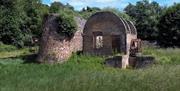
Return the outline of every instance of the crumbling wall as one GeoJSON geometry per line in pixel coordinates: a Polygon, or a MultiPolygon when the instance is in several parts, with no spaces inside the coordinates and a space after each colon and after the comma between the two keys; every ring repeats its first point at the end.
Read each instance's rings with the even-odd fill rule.
{"type": "Polygon", "coordinates": [[[44,26],[43,29],[42,37],[40,43],[39,53],[38,56],[37,61],[41,63],[61,63],[67,60],[70,58],[73,52],[80,51],[82,50],[82,40],[83,42],[82,33],[84,25],[82,24],[85,24],[85,20],[82,19],[78,17],[75,17],[75,21],[77,22],[77,30],[74,35],[71,39],[66,37],[67,36],[61,36],[56,32],[58,28],[58,25],[57,20],[58,14],[51,14],[53,15],[49,15],[45,18],[43,26],[44,26]]]}
{"type": "Polygon", "coordinates": [[[83,33],[84,40],[83,41],[83,52],[84,54],[99,55],[111,55],[113,54],[112,41],[112,37],[117,36],[119,36],[119,41],[116,41],[120,43],[119,49],[122,53],[126,52],[126,32],[125,25],[124,25],[122,20],[116,15],[114,13],[108,12],[99,12],[97,13],[96,13],[89,18],[85,26],[83,33]],[[98,49],[94,47],[95,43],[94,42],[95,40],[94,36],[95,38],[94,32],[95,33],[98,32],[102,33],[103,39],[103,47],[99,49],[98,49]]]}
{"type": "Polygon", "coordinates": [[[127,34],[126,39],[126,44],[127,42],[126,47],[126,52],[127,50],[126,54],[129,55],[131,42],[133,39],[137,39],[137,35],[129,34],[127,34]]]}

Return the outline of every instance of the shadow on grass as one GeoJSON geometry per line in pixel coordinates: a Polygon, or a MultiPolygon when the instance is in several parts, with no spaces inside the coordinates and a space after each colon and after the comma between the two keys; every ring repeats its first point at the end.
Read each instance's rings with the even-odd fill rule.
{"type": "Polygon", "coordinates": [[[21,56],[21,58],[25,61],[22,63],[26,64],[31,63],[40,64],[36,59],[38,55],[36,54],[33,54],[29,55],[21,56]]]}

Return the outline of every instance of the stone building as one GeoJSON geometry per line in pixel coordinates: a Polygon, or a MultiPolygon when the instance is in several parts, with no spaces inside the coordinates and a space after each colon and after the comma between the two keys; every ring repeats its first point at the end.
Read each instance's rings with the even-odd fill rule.
{"type": "Polygon", "coordinates": [[[47,16],[44,20],[43,34],[42,35],[39,51],[39,54],[37,60],[42,63],[59,63],[66,61],[71,56],[73,52],[81,51],[85,54],[96,55],[111,55],[114,53],[121,53],[125,55],[123,56],[122,57],[122,65],[128,65],[129,55],[130,46],[133,39],[137,39],[137,32],[135,27],[131,21],[125,20],[123,18],[119,17],[113,13],[109,12],[98,12],[91,16],[87,21],[81,18],[75,16],[75,20],[78,26],[77,31],[71,39],[68,38],[64,36],[60,36],[57,32],[58,28],[57,18],[58,14],[52,14],[47,16]]]}
{"type": "Polygon", "coordinates": [[[73,52],[82,51],[82,45],[83,39],[81,35],[82,35],[84,27],[86,21],[84,19],[77,17],[75,17],[75,20],[77,24],[77,30],[72,38],[70,39],[64,36],[60,36],[57,32],[58,28],[57,17],[60,15],[56,14],[52,14],[45,17],[43,27],[43,31],[40,43],[39,53],[38,56],[37,61],[41,63],[60,63],[65,61],[69,59],[67,58],[70,58],[73,52]]]}
{"type": "Polygon", "coordinates": [[[129,51],[131,40],[137,38],[137,32],[135,27],[131,21],[125,20],[123,18],[119,17],[113,13],[109,12],[98,12],[90,17],[87,21],[83,32],[83,51],[85,54],[98,55],[110,55],[114,53],[114,52],[117,53],[129,54],[129,51]]]}

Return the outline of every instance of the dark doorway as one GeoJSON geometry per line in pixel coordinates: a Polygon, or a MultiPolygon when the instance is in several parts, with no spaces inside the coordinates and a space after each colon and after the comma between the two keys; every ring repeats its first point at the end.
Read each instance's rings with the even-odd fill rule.
{"type": "Polygon", "coordinates": [[[120,37],[120,35],[114,35],[110,36],[112,37],[112,48],[114,53],[120,53],[121,51],[120,44],[121,46],[120,42],[121,44],[120,40],[121,42],[120,37]]]}

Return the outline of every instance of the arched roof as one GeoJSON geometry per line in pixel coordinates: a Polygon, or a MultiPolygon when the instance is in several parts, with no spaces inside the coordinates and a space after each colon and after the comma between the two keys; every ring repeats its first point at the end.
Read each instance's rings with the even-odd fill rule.
{"type": "Polygon", "coordinates": [[[137,34],[137,30],[132,21],[127,21],[128,24],[131,30],[130,29],[130,33],[136,35],[137,34]]]}
{"type": "Polygon", "coordinates": [[[92,15],[87,21],[85,25],[84,31],[82,32],[86,33],[91,30],[88,29],[90,29],[94,26],[93,25],[100,23],[98,24],[103,24],[108,22],[110,25],[109,26],[114,24],[115,25],[120,29],[118,30],[124,34],[128,33],[127,32],[127,28],[128,28],[126,24],[123,20],[123,19],[119,17],[115,14],[111,12],[105,11],[103,12],[98,12],[92,15]]]}
{"type": "MultiPolygon", "coordinates": [[[[94,25],[99,23],[102,24],[109,22],[113,23],[106,26],[111,26],[112,24],[117,26],[120,32],[124,33],[125,34],[129,34],[127,33],[132,34],[137,34],[136,28],[135,28],[134,24],[130,21],[124,19],[111,12],[107,11],[103,11],[105,12],[98,12],[92,15],[87,21],[85,25],[83,33],[84,31],[85,35],[93,26],[94,25]]],[[[97,26],[98,28],[98,25],[97,26]]]]}

